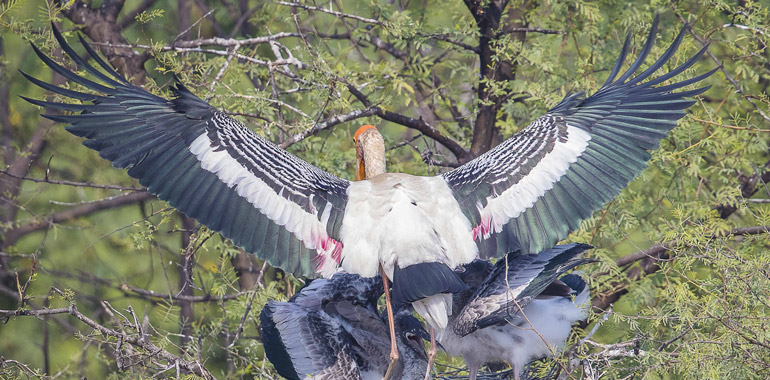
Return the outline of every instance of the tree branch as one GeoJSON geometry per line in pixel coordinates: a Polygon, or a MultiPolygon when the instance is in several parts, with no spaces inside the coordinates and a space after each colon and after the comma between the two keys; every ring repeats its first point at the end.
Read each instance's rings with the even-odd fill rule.
{"type": "MultiPolygon", "coordinates": [[[[637,280],[645,275],[653,273],[660,269],[658,263],[669,258],[668,252],[670,248],[679,245],[679,241],[668,242],[656,244],[649,248],[617,259],[615,263],[618,267],[625,267],[639,261],[639,266],[630,268],[626,273],[626,279],[612,283],[615,290],[609,293],[599,294],[593,297],[592,305],[599,309],[604,310],[621,297],[628,292],[627,286],[628,282],[637,280]]],[[[756,235],[766,233],[770,234],[770,226],[762,225],[761,226],[741,227],[733,229],[727,233],[710,235],[711,239],[715,238],[735,236],[756,235]]]]}
{"type": "Polygon", "coordinates": [[[377,114],[378,107],[371,107],[361,110],[356,110],[346,114],[340,115],[336,115],[321,122],[316,124],[312,127],[307,129],[301,133],[290,136],[291,137],[279,145],[284,149],[312,135],[314,135],[321,131],[342,123],[364,117],[372,116],[377,114]]]}
{"type": "Polygon", "coordinates": [[[69,209],[51,214],[42,218],[42,219],[13,228],[7,231],[5,237],[5,244],[8,246],[12,245],[20,238],[30,233],[48,228],[52,225],[76,218],[84,216],[100,211],[151,199],[155,196],[145,191],[139,191],[126,194],[121,196],[109,198],[100,202],[88,203],[73,207],[69,209]]]}
{"type": "Polygon", "coordinates": [[[16,179],[34,182],[37,183],[45,183],[59,185],[78,187],[85,187],[103,189],[126,191],[144,191],[147,189],[136,187],[123,186],[115,185],[109,185],[95,184],[88,182],[81,182],[62,180],[52,180],[48,178],[36,178],[25,176],[17,176],[11,173],[7,170],[0,170],[0,174],[16,179]]]}
{"type": "Polygon", "coordinates": [[[0,310],[0,315],[7,318],[21,316],[32,316],[39,317],[48,315],[63,314],[67,314],[71,315],[102,335],[112,337],[118,338],[122,341],[141,348],[150,353],[154,356],[158,356],[164,360],[177,365],[192,373],[205,379],[216,379],[213,375],[203,367],[202,363],[195,361],[188,361],[157,346],[148,339],[142,334],[131,335],[108,328],[98,323],[80,312],[74,304],[66,308],[30,310],[0,310]]]}
{"type": "Polygon", "coordinates": [[[308,10],[316,11],[333,15],[342,18],[348,18],[368,23],[383,26],[381,25],[385,25],[380,21],[355,15],[342,13],[324,8],[296,3],[281,1],[275,1],[276,4],[297,8],[308,10]]]}

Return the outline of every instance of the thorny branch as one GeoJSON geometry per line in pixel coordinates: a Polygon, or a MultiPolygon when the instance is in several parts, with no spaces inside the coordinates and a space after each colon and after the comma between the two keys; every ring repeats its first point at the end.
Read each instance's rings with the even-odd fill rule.
{"type": "MultiPolygon", "coordinates": [[[[147,336],[141,333],[141,329],[137,323],[135,323],[136,334],[132,334],[112,329],[98,323],[80,312],[74,304],[64,308],[31,310],[27,309],[23,310],[0,310],[0,316],[5,317],[7,322],[10,317],[27,316],[34,316],[38,318],[49,315],[68,314],[76,318],[91,328],[97,333],[107,338],[119,338],[118,343],[109,343],[119,345],[121,342],[128,343],[145,351],[152,354],[147,358],[150,359],[156,357],[173,364],[178,365],[188,371],[206,379],[215,379],[215,377],[204,367],[202,363],[196,360],[187,360],[155,345],[147,336]]],[[[84,335],[88,336],[93,335],[89,333],[84,335]]]]}

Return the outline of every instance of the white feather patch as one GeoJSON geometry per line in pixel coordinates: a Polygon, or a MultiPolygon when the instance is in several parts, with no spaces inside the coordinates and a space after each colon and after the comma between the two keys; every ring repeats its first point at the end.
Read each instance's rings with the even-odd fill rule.
{"type": "Polygon", "coordinates": [[[488,196],[486,206],[480,209],[481,225],[474,230],[474,238],[480,237],[487,238],[493,233],[498,233],[502,231],[502,226],[506,224],[509,220],[517,217],[534,205],[536,201],[546,193],[568,171],[570,164],[574,163],[587,147],[591,137],[589,133],[578,128],[567,124],[567,138],[566,142],[556,141],[553,150],[544,156],[529,173],[518,182],[497,196],[488,196]],[[479,228],[481,233],[476,233],[479,228]]]}
{"type": "Polygon", "coordinates": [[[297,204],[286,199],[230,156],[228,152],[224,150],[216,151],[212,149],[211,142],[205,132],[193,141],[189,148],[190,152],[195,155],[200,162],[203,169],[217,175],[220,180],[248,201],[268,218],[276,224],[284,227],[298,238],[308,249],[316,249],[318,254],[319,270],[324,277],[328,277],[335,273],[339,263],[339,258],[342,244],[327,235],[325,223],[328,222],[331,205],[327,204],[319,221],[317,209],[312,214],[305,211],[297,204]]]}
{"type": "Polygon", "coordinates": [[[387,276],[392,277],[396,262],[400,267],[429,262],[440,262],[452,268],[472,261],[478,255],[478,248],[471,238],[471,224],[464,215],[445,181],[440,177],[420,177],[399,173],[384,173],[371,180],[352,182],[348,189],[348,199],[340,235],[345,245],[342,252],[343,266],[346,271],[366,277],[376,276],[381,263],[387,276]]]}

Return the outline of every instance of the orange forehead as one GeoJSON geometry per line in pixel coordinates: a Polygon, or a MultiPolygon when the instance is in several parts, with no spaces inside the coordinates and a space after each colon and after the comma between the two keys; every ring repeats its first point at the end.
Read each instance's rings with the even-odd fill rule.
{"type": "Polygon", "coordinates": [[[357,130],[354,135],[354,139],[356,139],[357,140],[360,135],[364,132],[371,129],[375,129],[376,130],[377,128],[371,125],[364,125],[357,130]]]}

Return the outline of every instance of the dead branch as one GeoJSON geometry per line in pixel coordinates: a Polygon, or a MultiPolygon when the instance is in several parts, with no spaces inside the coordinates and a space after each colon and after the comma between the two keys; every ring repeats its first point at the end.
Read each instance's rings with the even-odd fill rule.
{"type": "Polygon", "coordinates": [[[103,326],[80,312],[74,304],[65,308],[30,310],[0,310],[0,316],[7,318],[22,316],[34,316],[38,318],[49,315],[63,314],[67,314],[71,315],[93,329],[100,334],[107,337],[119,338],[121,342],[125,342],[142,349],[168,362],[173,363],[205,379],[216,379],[209,371],[204,368],[202,363],[198,361],[189,361],[167,351],[157,346],[139,331],[135,334],[130,335],[125,332],[119,332],[113,329],[103,326]]]}

